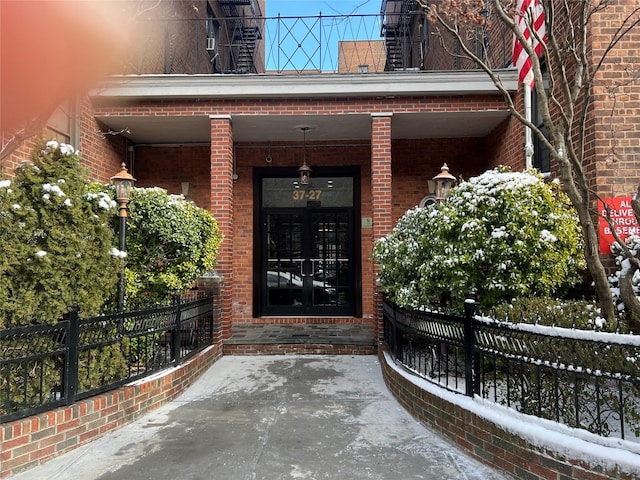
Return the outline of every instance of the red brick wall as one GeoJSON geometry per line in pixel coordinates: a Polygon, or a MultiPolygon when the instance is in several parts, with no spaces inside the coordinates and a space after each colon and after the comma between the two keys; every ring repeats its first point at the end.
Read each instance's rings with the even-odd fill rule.
{"type": "Polygon", "coordinates": [[[127,57],[121,59],[119,73],[151,74],[156,73],[183,74],[201,74],[212,73],[210,56],[206,50],[206,25],[205,20],[207,13],[206,0],[174,1],[158,2],[154,0],[138,0],[134,2],[121,2],[122,16],[129,21],[130,31],[127,57]]]}
{"type": "Polygon", "coordinates": [[[467,179],[482,172],[489,167],[490,161],[487,157],[484,138],[442,138],[436,139],[393,140],[392,145],[393,161],[392,165],[393,185],[393,220],[394,224],[407,210],[416,206],[426,194],[435,194],[429,190],[428,182],[436,175],[440,173],[442,165],[446,162],[450,169],[450,173],[457,178],[467,179]]]}
{"type": "MultiPolygon", "coordinates": [[[[639,37],[635,28],[621,40],[608,56],[594,82],[593,97],[593,117],[589,125],[587,149],[588,169],[597,177],[597,181],[592,176],[592,185],[596,183],[598,194],[607,197],[634,195],[640,181],[640,171],[638,167],[640,152],[640,81],[637,77],[638,73],[637,64],[639,37]]],[[[609,8],[605,9],[594,15],[591,30],[591,52],[594,62],[600,58],[609,43],[615,29],[621,24],[621,20],[638,7],[637,2],[625,0],[613,0],[609,8]]]]}
{"type": "Polygon", "coordinates": [[[107,184],[111,177],[120,171],[121,162],[126,162],[130,172],[136,176],[128,160],[127,152],[128,142],[125,137],[117,134],[95,120],[93,108],[86,98],[81,104],[78,121],[80,129],[79,144],[75,147],[80,150],[81,162],[90,170],[90,178],[107,184]]]}
{"type": "MultiPolygon", "coordinates": [[[[510,167],[514,171],[519,171],[523,169],[525,164],[525,159],[524,146],[525,142],[524,135],[524,128],[522,124],[510,116],[509,118],[500,123],[486,139],[486,150],[487,160],[486,169],[491,169],[502,165],[510,167]]],[[[517,97],[522,98],[521,93],[517,97]]]]}
{"type": "Polygon", "coordinates": [[[224,355],[287,355],[291,354],[300,355],[375,355],[377,352],[377,346],[372,346],[319,344],[284,344],[244,345],[240,345],[224,344],[224,355]]]}
{"type": "MultiPolygon", "coordinates": [[[[89,171],[89,179],[107,183],[113,175],[120,171],[120,166],[122,162],[127,160],[127,140],[121,135],[116,135],[106,127],[95,120],[92,107],[88,98],[84,98],[78,105],[79,114],[75,121],[75,128],[78,132],[78,139],[77,143],[72,139],[71,144],[80,151],[80,158],[82,163],[89,171]]],[[[15,167],[23,161],[31,159],[31,154],[36,142],[40,138],[46,141],[56,136],[46,129],[29,137],[23,142],[0,164],[0,174],[13,177],[15,167]]]]}
{"type": "MultiPolygon", "coordinates": [[[[373,228],[373,242],[389,233],[392,229],[394,224],[393,211],[392,142],[392,115],[381,114],[372,116],[371,180],[371,197],[373,228]]],[[[374,295],[372,298],[373,308],[380,304],[381,294],[375,283],[377,277],[378,267],[374,263],[372,271],[373,275],[369,282],[374,291],[374,295]]],[[[382,338],[382,318],[380,311],[376,311],[376,337],[379,342],[382,338]]],[[[371,247],[364,252],[371,252],[371,247]]]]}
{"type": "Polygon", "coordinates": [[[394,98],[343,98],[309,99],[304,98],[284,99],[242,99],[228,100],[202,99],[198,102],[180,99],[155,101],[149,100],[120,105],[116,103],[100,105],[95,108],[97,115],[123,115],[174,116],[245,114],[250,115],[331,115],[354,113],[369,114],[373,112],[415,113],[426,112],[471,112],[488,110],[507,111],[501,96],[490,95],[444,96],[429,97],[417,96],[405,96],[394,98]]]}
{"type": "Polygon", "coordinates": [[[393,198],[392,189],[392,151],[391,132],[392,115],[372,116],[371,186],[373,229],[374,241],[390,232],[393,226],[392,212],[391,210],[393,198]]]}
{"type": "MultiPolygon", "coordinates": [[[[462,22],[458,25],[462,38],[470,51],[482,57],[480,50],[482,42],[486,42],[487,48],[484,53],[487,57],[483,60],[494,69],[501,69],[510,64],[512,55],[512,34],[498,17],[496,13],[489,9],[489,16],[485,31],[481,33],[475,23],[470,23],[466,25],[462,22]]],[[[452,70],[477,68],[473,62],[464,58],[466,56],[452,35],[436,21],[430,21],[426,34],[429,42],[424,60],[424,70],[452,70]]],[[[437,7],[441,0],[431,0],[430,4],[437,7]]]]}
{"type": "Polygon", "coordinates": [[[137,187],[162,187],[172,194],[182,194],[182,182],[189,182],[189,188],[187,197],[192,200],[198,206],[205,209],[209,209],[211,200],[210,195],[210,146],[174,147],[136,147],[134,167],[137,187]]]}
{"type": "Polygon", "coordinates": [[[32,137],[24,142],[0,163],[0,177],[8,176],[10,178],[14,178],[14,170],[17,165],[26,160],[30,160],[32,151],[35,145],[36,137],[32,137]]]}
{"type": "Polygon", "coordinates": [[[217,221],[220,232],[223,236],[218,255],[216,269],[225,280],[225,287],[223,299],[223,314],[222,325],[223,339],[231,334],[232,306],[235,288],[233,263],[234,237],[233,206],[233,179],[234,157],[233,137],[230,116],[221,115],[211,119],[210,178],[210,210],[217,221]]]}

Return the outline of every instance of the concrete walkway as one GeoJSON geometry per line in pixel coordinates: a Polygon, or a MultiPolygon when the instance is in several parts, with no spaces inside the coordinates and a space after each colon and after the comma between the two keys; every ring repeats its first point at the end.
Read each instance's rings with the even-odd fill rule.
{"type": "Polygon", "coordinates": [[[361,479],[503,480],[507,478],[475,461],[416,421],[395,401],[383,382],[377,356],[225,356],[216,363],[190,388],[176,400],[140,419],[89,444],[12,478],[19,479],[63,479],[190,480],[361,479]]]}

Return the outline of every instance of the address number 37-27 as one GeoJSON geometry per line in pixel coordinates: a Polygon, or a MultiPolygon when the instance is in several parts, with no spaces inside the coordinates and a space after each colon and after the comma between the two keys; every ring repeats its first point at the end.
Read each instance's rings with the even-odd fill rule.
{"type": "Polygon", "coordinates": [[[320,200],[322,192],[321,190],[294,190],[292,195],[294,201],[310,200],[320,200]]]}

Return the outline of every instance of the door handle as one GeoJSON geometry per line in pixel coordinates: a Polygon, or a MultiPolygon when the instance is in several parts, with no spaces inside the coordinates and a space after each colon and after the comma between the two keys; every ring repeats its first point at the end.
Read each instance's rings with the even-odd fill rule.
{"type": "Polygon", "coordinates": [[[303,260],[301,267],[301,276],[304,277],[309,276],[313,276],[314,274],[314,261],[311,259],[305,259],[307,260],[303,260]],[[305,267],[307,264],[308,261],[310,265],[310,273],[305,273],[305,267]]]}
{"type": "Polygon", "coordinates": [[[307,276],[307,272],[306,274],[305,271],[306,260],[302,260],[301,263],[301,269],[300,273],[301,277],[305,277],[307,276]]]}

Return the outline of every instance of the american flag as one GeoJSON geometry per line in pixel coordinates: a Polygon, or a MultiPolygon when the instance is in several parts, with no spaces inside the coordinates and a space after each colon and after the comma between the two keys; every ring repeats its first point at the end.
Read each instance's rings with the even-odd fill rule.
{"type": "MultiPolygon", "coordinates": [[[[538,56],[542,54],[546,40],[545,16],[541,0],[517,0],[515,22],[526,40],[531,42],[532,47],[538,56]],[[532,33],[531,26],[537,34],[536,36],[532,33]]],[[[513,63],[517,68],[519,72],[519,81],[533,88],[535,81],[534,75],[532,69],[532,62],[520,41],[514,35],[513,56],[513,63]]]]}

